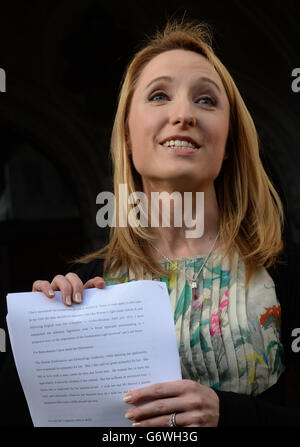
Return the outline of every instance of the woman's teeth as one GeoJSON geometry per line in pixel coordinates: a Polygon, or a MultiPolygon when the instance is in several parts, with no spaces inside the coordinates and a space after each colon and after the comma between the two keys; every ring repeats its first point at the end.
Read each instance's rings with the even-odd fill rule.
{"type": "Polygon", "coordinates": [[[183,147],[192,148],[196,148],[196,146],[191,143],[184,140],[171,140],[164,143],[163,146],[170,147],[183,147]]]}

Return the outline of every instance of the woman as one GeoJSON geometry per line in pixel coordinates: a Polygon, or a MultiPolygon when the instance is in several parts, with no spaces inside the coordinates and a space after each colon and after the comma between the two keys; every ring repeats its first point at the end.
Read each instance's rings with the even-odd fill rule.
{"type": "MultiPolygon", "coordinates": [[[[163,32],[155,35],[134,57],[128,67],[121,91],[112,134],[111,147],[114,169],[114,187],[116,199],[116,227],[112,227],[110,241],[106,247],[81,259],[83,266],[75,272],[56,276],[52,282],[35,281],[32,291],[41,291],[51,298],[56,290],[61,290],[64,304],[69,305],[83,301],[83,288],[100,287],[122,281],[141,279],[158,279],[167,282],[172,306],[182,369],[183,381],[156,384],[129,392],[124,399],[131,405],[126,415],[137,426],[199,426],[297,424],[300,411],[284,407],[280,396],[289,359],[289,342],[291,319],[287,320],[287,310],[283,311],[281,332],[281,305],[286,310],[295,294],[283,287],[283,278],[289,278],[290,268],[300,251],[295,245],[283,244],[284,213],[280,198],[266,174],[260,159],[257,133],[251,117],[228,71],[213,52],[209,30],[203,23],[167,23],[163,32]],[[180,192],[184,210],[186,203],[185,192],[190,192],[195,199],[197,192],[204,192],[204,234],[200,237],[186,237],[187,225],[163,227],[119,226],[119,201],[125,206],[118,194],[119,183],[127,185],[128,194],[142,190],[151,203],[151,193],[180,192]],[[285,258],[287,252],[290,256],[287,263],[279,264],[280,257],[285,258]],[[283,351],[288,357],[284,362],[283,351]],[[137,405],[146,400],[151,402],[137,405]]],[[[191,217],[199,219],[194,199],[191,217]]],[[[140,204],[141,215],[148,213],[140,204]]],[[[178,211],[174,205],[172,209],[173,216],[178,211]]]]}

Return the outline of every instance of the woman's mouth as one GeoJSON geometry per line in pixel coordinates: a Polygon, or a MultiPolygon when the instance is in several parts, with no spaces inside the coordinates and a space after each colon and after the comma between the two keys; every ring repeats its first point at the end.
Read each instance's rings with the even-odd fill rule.
{"type": "Polygon", "coordinates": [[[196,147],[192,144],[188,142],[182,142],[174,141],[176,142],[171,141],[171,142],[167,141],[167,142],[163,144],[159,144],[163,147],[163,149],[170,153],[173,153],[181,155],[191,155],[199,151],[200,147],[196,147]]]}

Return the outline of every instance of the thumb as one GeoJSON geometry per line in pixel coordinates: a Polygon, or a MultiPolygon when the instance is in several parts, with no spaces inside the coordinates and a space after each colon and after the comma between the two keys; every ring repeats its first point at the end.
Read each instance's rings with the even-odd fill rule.
{"type": "Polygon", "coordinates": [[[97,276],[87,281],[84,285],[84,289],[96,287],[97,288],[104,288],[105,286],[105,282],[103,278],[99,276],[97,276]]]}

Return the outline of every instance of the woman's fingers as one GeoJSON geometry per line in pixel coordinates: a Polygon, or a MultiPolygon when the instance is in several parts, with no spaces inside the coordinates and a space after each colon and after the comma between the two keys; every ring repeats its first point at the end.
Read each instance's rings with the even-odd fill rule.
{"type": "Polygon", "coordinates": [[[87,281],[84,285],[84,289],[89,288],[100,288],[100,289],[105,287],[105,282],[103,278],[99,276],[97,276],[87,281]]]}
{"type": "Polygon", "coordinates": [[[39,291],[44,293],[48,298],[52,298],[55,296],[53,287],[51,285],[49,281],[43,280],[37,280],[33,283],[32,290],[34,292],[35,292],[39,291]]]}
{"type": "Polygon", "coordinates": [[[70,272],[65,277],[70,283],[72,287],[72,301],[78,304],[82,302],[83,300],[83,283],[77,274],[70,272]]]}
{"type": "Polygon", "coordinates": [[[32,292],[38,291],[42,292],[49,298],[54,298],[54,290],[60,290],[62,295],[62,300],[65,305],[70,306],[72,305],[72,302],[79,304],[83,301],[83,290],[89,288],[95,287],[100,289],[105,287],[105,282],[101,276],[97,276],[87,281],[84,285],[78,275],[74,273],[70,272],[64,276],[62,275],[56,275],[50,284],[50,281],[38,280],[33,283],[32,292]]]}
{"type": "Polygon", "coordinates": [[[62,275],[56,275],[53,280],[51,284],[52,287],[57,289],[61,291],[63,303],[68,306],[71,306],[72,302],[77,303],[81,303],[83,299],[83,284],[79,277],[74,273],[71,272],[64,276],[62,275]]]}
{"type": "Polygon", "coordinates": [[[153,401],[153,400],[179,396],[187,387],[189,380],[178,380],[168,382],[156,383],[143,387],[130,391],[125,394],[123,399],[126,403],[133,404],[138,404],[145,401],[153,401]]]}
{"type": "Polygon", "coordinates": [[[187,411],[187,403],[184,398],[180,397],[175,397],[171,398],[159,399],[153,401],[138,405],[128,410],[125,416],[127,418],[135,421],[139,421],[146,420],[160,416],[169,415],[175,412],[182,412],[187,411]]]}

